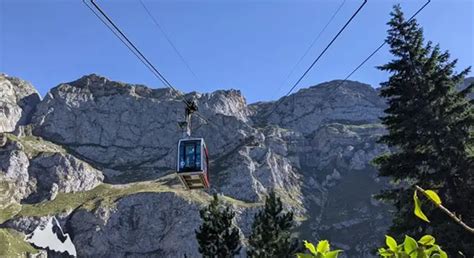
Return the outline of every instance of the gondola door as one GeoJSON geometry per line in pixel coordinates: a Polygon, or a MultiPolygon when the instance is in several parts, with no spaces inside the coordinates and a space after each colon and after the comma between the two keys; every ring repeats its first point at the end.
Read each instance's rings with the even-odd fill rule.
{"type": "Polygon", "coordinates": [[[208,159],[206,146],[202,138],[188,138],[186,139],[181,139],[178,143],[178,148],[177,173],[183,185],[188,189],[201,189],[209,187],[208,172],[208,159]]]}

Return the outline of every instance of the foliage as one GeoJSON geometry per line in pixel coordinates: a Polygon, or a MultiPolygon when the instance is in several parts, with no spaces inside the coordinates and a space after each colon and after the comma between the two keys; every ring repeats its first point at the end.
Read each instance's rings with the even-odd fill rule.
{"type": "Polygon", "coordinates": [[[465,231],[474,234],[474,228],[465,223],[462,218],[457,215],[453,212],[443,206],[441,199],[435,191],[431,190],[425,190],[417,185],[416,184],[416,189],[413,196],[415,204],[414,214],[421,219],[427,222],[430,222],[426,216],[421,209],[420,200],[418,199],[417,192],[419,191],[433,204],[440,210],[450,217],[450,219],[465,229],[465,231]]]}
{"type": "Polygon", "coordinates": [[[430,222],[426,215],[425,215],[421,209],[421,203],[417,195],[417,191],[415,191],[413,196],[414,202],[414,214],[421,219],[427,222],[430,222]]]}
{"type": "Polygon", "coordinates": [[[291,237],[291,231],[294,225],[294,217],[292,212],[284,212],[284,211],[281,199],[272,191],[266,199],[264,209],[257,213],[254,220],[252,228],[252,232],[249,238],[249,245],[247,251],[248,257],[288,257],[295,253],[299,243],[291,237]]]}
{"type": "MultiPolygon", "coordinates": [[[[421,203],[417,195],[417,190],[415,190],[414,193],[413,197],[414,201],[414,214],[421,219],[427,222],[430,222],[428,218],[426,216],[421,209],[421,203]]],[[[436,192],[432,190],[424,190],[423,192],[427,197],[431,199],[431,201],[435,203],[437,205],[441,205],[442,203],[440,198],[436,192]]]]}
{"type": "Polygon", "coordinates": [[[239,253],[241,248],[240,241],[239,231],[233,224],[233,219],[235,214],[230,207],[222,204],[215,193],[213,199],[207,207],[203,208],[200,212],[200,216],[202,220],[202,224],[196,232],[196,237],[199,244],[199,252],[205,257],[231,257],[239,253]]]}
{"type": "MultiPolygon", "coordinates": [[[[424,43],[423,32],[415,20],[406,21],[400,7],[395,6],[389,25],[387,42],[395,59],[379,68],[392,74],[387,82],[382,83],[381,95],[388,99],[388,107],[385,111],[386,116],[381,118],[389,133],[381,137],[380,142],[388,145],[394,152],[376,158],[374,162],[378,167],[380,177],[390,177],[395,185],[379,194],[378,198],[393,203],[396,209],[390,233],[399,239],[406,234],[419,237],[424,233],[434,232],[437,239],[444,244],[448,253],[456,253],[460,250],[469,257],[474,255],[474,241],[468,241],[473,237],[433,205],[427,206],[422,213],[432,222],[419,224],[416,218],[412,216],[412,187],[417,184],[436,191],[443,200],[445,207],[458,213],[467,224],[474,224],[474,186],[474,158],[471,152],[474,142],[472,127],[474,123],[474,108],[466,96],[474,85],[469,86],[466,90],[458,91],[457,87],[470,69],[466,69],[459,73],[454,72],[456,60],[450,61],[449,53],[441,51],[438,45],[434,46],[431,42],[424,43]]],[[[415,198],[417,207],[426,201],[415,198]]]]}
{"type": "MultiPolygon", "coordinates": [[[[386,247],[378,248],[378,253],[381,257],[398,258],[448,258],[447,253],[441,249],[441,247],[435,243],[435,238],[430,235],[424,235],[417,241],[409,236],[405,236],[405,239],[403,243],[398,244],[395,239],[387,235],[386,238],[386,247]]],[[[342,250],[335,250],[331,251],[329,242],[326,239],[318,242],[317,248],[311,243],[305,241],[305,246],[309,253],[298,253],[297,258],[336,258],[342,250]]]]}
{"type": "Polygon", "coordinates": [[[447,254],[443,251],[439,245],[435,244],[435,238],[430,235],[425,235],[417,241],[409,236],[405,236],[404,242],[400,244],[397,243],[395,239],[387,235],[386,238],[386,242],[387,248],[378,248],[378,254],[383,257],[398,258],[432,258],[430,257],[448,258],[447,254]]]}
{"type": "Polygon", "coordinates": [[[319,241],[316,247],[311,243],[305,240],[304,242],[305,244],[305,248],[310,252],[308,253],[298,253],[297,256],[299,258],[337,258],[339,254],[343,250],[330,250],[330,245],[328,241],[327,240],[323,240],[319,241]]]}

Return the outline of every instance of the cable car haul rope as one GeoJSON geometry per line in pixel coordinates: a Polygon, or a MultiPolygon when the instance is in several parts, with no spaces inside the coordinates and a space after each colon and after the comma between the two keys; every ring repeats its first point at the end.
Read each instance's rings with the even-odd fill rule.
{"type": "Polygon", "coordinates": [[[210,188],[208,172],[209,160],[207,147],[203,138],[191,138],[191,116],[195,114],[209,125],[209,120],[202,115],[198,113],[198,109],[197,104],[193,101],[187,100],[182,93],[175,88],[158,70],[140,50],[111,19],[99,5],[94,0],[82,1],[94,14],[97,18],[109,28],[114,34],[163,84],[173,90],[181,98],[185,105],[185,117],[184,121],[177,122],[183,131],[183,138],[178,141],[177,174],[181,182],[186,189],[195,189],[210,188]],[[87,2],[91,2],[90,6],[87,2]]]}
{"type": "Polygon", "coordinates": [[[209,174],[208,176],[209,159],[207,147],[203,138],[191,138],[191,117],[198,109],[195,102],[188,102],[191,104],[185,108],[185,115],[184,120],[178,123],[183,132],[183,138],[179,140],[178,145],[177,170],[177,174],[182,184],[188,189],[198,189],[209,188],[209,174]]]}
{"type": "MultiPolygon", "coordinates": [[[[125,34],[112,20],[96,2],[98,0],[83,0],[83,2],[91,11],[150,71],[157,78],[167,87],[173,90],[185,105],[185,111],[184,120],[177,123],[183,131],[183,137],[178,141],[177,150],[177,164],[176,173],[181,182],[186,189],[201,189],[210,187],[209,176],[209,156],[206,144],[203,138],[193,138],[191,135],[191,119],[192,115],[196,115],[207,124],[213,125],[219,129],[217,125],[198,112],[198,107],[195,101],[186,99],[183,93],[177,90],[150,61],[143,53],[125,34]]],[[[264,116],[268,119],[281,103],[298,85],[305,77],[349,24],[365,5],[368,0],[364,0],[357,9],[324,49],[293,85],[286,95],[274,104],[272,109],[264,116]]],[[[197,77],[161,27],[158,22],[152,15],[144,3],[140,0],[142,6],[153,20],[155,24],[162,32],[175,51],[180,57],[192,74],[197,77]]],[[[339,84],[334,88],[334,92],[353,74],[377,52],[385,45],[385,41],[358,66],[339,84]]],[[[411,20],[432,1],[428,0],[410,19],[411,20]]],[[[323,30],[323,32],[345,2],[344,0],[329,21],[323,30]]],[[[319,39],[319,34],[315,40],[319,39]]],[[[222,133],[218,129],[217,133],[222,133]]],[[[314,40],[310,47],[314,44],[314,40]]],[[[306,55],[306,51],[302,58],[306,55]]],[[[226,135],[223,135],[226,139],[226,135]]]]}

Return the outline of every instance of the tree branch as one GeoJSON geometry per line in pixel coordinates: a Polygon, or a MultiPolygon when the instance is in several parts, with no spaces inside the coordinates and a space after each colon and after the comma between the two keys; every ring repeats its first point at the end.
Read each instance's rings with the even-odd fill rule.
{"type": "Polygon", "coordinates": [[[473,234],[474,234],[474,228],[473,228],[466,224],[458,217],[456,215],[441,204],[438,204],[433,200],[431,198],[428,194],[426,194],[425,190],[417,185],[415,185],[416,190],[418,190],[424,194],[426,198],[432,202],[436,207],[440,209],[450,217],[457,223],[462,226],[465,230],[473,234]]]}

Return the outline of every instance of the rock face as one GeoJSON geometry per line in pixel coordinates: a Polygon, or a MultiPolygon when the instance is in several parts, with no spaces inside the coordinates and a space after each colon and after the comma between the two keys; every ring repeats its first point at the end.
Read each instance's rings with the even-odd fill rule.
{"type": "Polygon", "coordinates": [[[20,143],[8,143],[8,144],[0,149],[0,182],[2,185],[0,193],[0,207],[4,206],[12,202],[18,202],[24,198],[30,193],[28,168],[29,164],[29,160],[23,149],[23,147],[20,143]]]}
{"type": "Polygon", "coordinates": [[[123,198],[116,203],[116,208],[105,214],[101,209],[93,213],[82,210],[74,213],[69,221],[71,232],[74,236],[73,242],[75,243],[79,257],[90,257],[95,256],[112,257],[182,257],[186,254],[190,257],[195,257],[198,245],[194,235],[194,230],[198,228],[200,223],[199,212],[199,207],[171,193],[142,193],[123,198]]]}
{"type": "Polygon", "coordinates": [[[20,141],[19,138],[11,138],[4,147],[0,148],[0,182],[3,184],[0,192],[0,202],[4,205],[14,202],[18,203],[21,202],[36,203],[46,200],[53,200],[57,193],[66,193],[84,191],[92,189],[102,182],[104,177],[102,173],[94,168],[90,165],[78,159],[71,155],[61,152],[57,149],[46,146],[36,140],[26,140],[20,141]]]}
{"type": "MultiPolygon", "coordinates": [[[[176,121],[183,116],[183,103],[171,90],[165,89],[153,90],[140,85],[131,85],[110,81],[102,77],[92,75],[70,83],[61,85],[50,91],[40,105],[34,117],[35,133],[55,142],[69,146],[76,154],[101,166],[115,169],[161,167],[172,167],[174,156],[171,151],[181,133],[177,127],[176,121]]],[[[190,94],[186,97],[207,100],[211,99],[216,101],[216,107],[223,114],[239,110],[238,106],[222,102],[223,96],[212,94],[190,94]]],[[[219,150],[226,143],[220,139],[210,148],[219,150]]],[[[209,113],[210,108],[203,104],[202,113],[209,113]]],[[[244,135],[239,136],[237,132],[237,140],[244,135]]],[[[230,120],[238,119],[230,116],[230,120]]]]}
{"type": "Polygon", "coordinates": [[[333,123],[356,124],[363,124],[378,123],[378,118],[382,115],[385,104],[383,100],[378,96],[376,91],[369,85],[357,82],[349,81],[340,84],[342,81],[336,80],[314,86],[307,89],[303,89],[287,97],[280,99],[276,109],[274,109],[275,103],[258,103],[253,105],[256,112],[254,119],[277,124],[284,128],[289,128],[302,133],[307,134],[313,132],[321,126],[327,124],[333,123]]]}
{"type": "Polygon", "coordinates": [[[0,133],[0,148],[2,148],[6,146],[8,138],[7,140],[7,138],[5,134],[4,133],[0,133]]]}
{"type": "Polygon", "coordinates": [[[32,85],[27,82],[17,78],[8,76],[4,74],[0,74],[0,133],[7,132],[12,132],[18,129],[18,127],[28,124],[31,120],[31,116],[40,100],[39,94],[32,85]]]}
{"type": "MultiPolygon", "coordinates": [[[[26,200],[33,203],[55,198],[55,193],[71,193],[90,190],[104,182],[111,184],[123,194],[116,200],[109,196],[104,196],[103,204],[90,208],[90,203],[76,209],[70,214],[62,214],[62,225],[70,234],[79,256],[181,257],[185,255],[192,257],[198,256],[194,230],[200,225],[198,209],[207,202],[200,198],[210,192],[219,192],[238,204],[236,222],[245,237],[249,234],[253,217],[268,190],[274,189],[283,200],[287,209],[292,210],[300,221],[298,231],[302,239],[328,239],[337,248],[342,248],[349,257],[368,257],[381,239],[390,221],[386,206],[371,199],[386,183],[376,177],[376,172],[369,162],[376,156],[389,150],[375,141],[385,132],[378,120],[387,104],[370,85],[349,81],[339,85],[341,81],[332,81],[308,88],[275,102],[248,104],[238,90],[229,90],[203,94],[194,92],[181,96],[167,89],[150,89],[144,86],[111,81],[98,75],[89,75],[73,82],[61,84],[51,90],[36,108],[31,120],[34,134],[63,147],[69,153],[45,151],[56,148],[49,147],[28,158],[9,149],[0,153],[0,160],[8,160],[0,164],[1,171],[12,178],[19,178],[28,184],[23,194],[19,190],[17,200],[33,194],[26,200]],[[175,166],[176,144],[181,135],[176,123],[182,119],[184,108],[182,97],[196,101],[200,112],[208,121],[193,117],[193,135],[205,138],[211,158],[210,169],[212,190],[189,192],[193,202],[174,192],[178,185],[172,174],[175,166]],[[166,192],[140,193],[127,191],[137,188],[136,181],[152,182],[167,181],[166,192]]],[[[35,218],[17,218],[5,224],[23,232],[29,231],[17,225],[34,225],[35,218]]],[[[11,91],[6,92],[0,101],[8,100],[14,103],[11,91]]],[[[19,122],[5,123],[12,130],[19,122]]],[[[9,117],[15,117],[13,104],[9,117]]]]}
{"type": "MultiPolygon", "coordinates": [[[[460,86],[460,89],[464,89],[468,87],[470,85],[474,83],[474,77],[469,77],[467,78],[466,78],[460,86]]],[[[474,99],[474,92],[472,92],[467,96],[471,99],[474,99]]]]}
{"type": "Polygon", "coordinates": [[[103,181],[103,176],[101,172],[95,169],[85,162],[81,161],[70,155],[58,153],[43,153],[33,159],[30,164],[28,171],[31,178],[29,183],[33,185],[33,192],[26,201],[30,203],[35,203],[47,200],[54,200],[58,192],[59,193],[67,193],[85,191],[95,188],[98,185],[103,181]]]}
{"type": "Polygon", "coordinates": [[[370,256],[374,246],[385,233],[386,228],[390,223],[391,219],[387,212],[388,207],[374,200],[370,197],[379,191],[384,183],[377,178],[375,169],[368,165],[373,158],[381,153],[388,151],[386,147],[376,144],[377,138],[384,133],[384,128],[377,124],[359,125],[328,124],[321,127],[302,146],[306,154],[301,157],[302,172],[306,182],[303,192],[305,202],[310,218],[302,223],[301,232],[312,239],[328,239],[336,246],[345,250],[347,255],[366,257],[370,256]]]}

